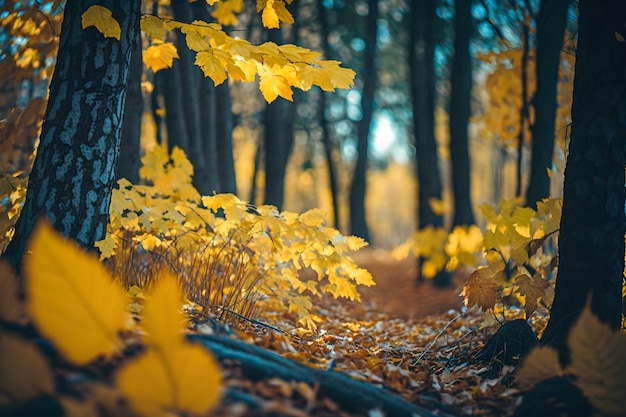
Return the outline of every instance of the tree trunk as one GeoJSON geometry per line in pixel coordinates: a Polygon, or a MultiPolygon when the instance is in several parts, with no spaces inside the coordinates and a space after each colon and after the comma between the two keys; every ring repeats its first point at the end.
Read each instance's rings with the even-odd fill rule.
{"type": "Polygon", "coordinates": [[[124,110],[119,157],[116,173],[116,179],[127,178],[131,183],[135,184],[139,183],[141,129],[143,109],[143,99],[141,85],[143,71],[142,50],[141,40],[138,34],[132,54],[127,85],[127,95],[124,110]]]}
{"type": "Polygon", "coordinates": [[[233,119],[230,87],[227,80],[224,83],[216,87],[216,111],[217,115],[216,120],[217,160],[218,166],[219,192],[237,194],[236,178],[233,154],[232,132],[233,130],[233,119]]]}
{"type": "MultiPolygon", "coordinates": [[[[329,186],[331,194],[331,201],[333,213],[333,227],[339,231],[340,217],[338,199],[338,188],[335,168],[333,158],[333,148],[330,133],[329,121],[326,117],[326,93],[320,89],[319,112],[319,121],[322,131],[322,140],[324,148],[324,152],[329,176],[329,186]]],[[[329,27],[328,15],[323,1],[319,1],[317,5],[320,22],[320,34],[323,40],[324,59],[332,59],[331,54],[331,49],[328,41],[329,27]]]]}
{"type": "Polygon", "coordinates": [[[542,340],[558,349],[562,362],[567,363],[569,356],[566,344],[569,331],[590,296],[592,312],[602,321],[614,329],[620,328],[622,308],[621,299],[622,277],[624,268],[625,200],[624,178],[626,125],[626,43],[617,39],[618,35],[626,38],[626,2],[619,0],[581,0],[579,4],[579,37],[575,72],[571,137],[565,175],[563,206],[559,243],[559,266],[556,284],[556,293],[549,321],[542,340]]]}
{"type": "Polygon", "coordinates": [[[138,39],[140,10],[140,0],[69,0],[65,6],[65,15],[62,25],[57,63],[51,83],[48,105],[43,123],[37,155],[30,177],[25,205],[16,226],[16,233],[5,254],[15,269],[19,271],[21,259],[34,224],[41,215],[46,216],[53,226],[64,235],[75,239],[83,247],[93,250],[95,242],[104,238],[109,218],[109,207],[119,149],[127,80],[134,43],[138,39]],[[106,38],[93,27],[82,29],[80,16],[94,3],[110,9],[121,28],[121,40],[106,38]]]}
{"type": "Polygon", "coordinates": [[[364,58],[362,76],[362,85],[361,100],[362,118],[357,124],[357,147],[358,155],[353,174],[349,195],[349,201],[350,211],[349,215],[350,223],[350,233],[370,241],[369,231],[366,220],[365,203],[369,136],[374,104],[374,95],[376,87],[377,75],[375,62],[377,37],[378,0],[368,0],[368,13],[365,28],[365,39],[364,58]]]}
{"type": "MultiPolygon", "coordinates": [[[[284,199],[286,168],[293,144],[293,128],[295,113],[295,104],[279,97],[274,102],[267,104],[264,114],[265,174],[265,187],[264,204],[273,205],[282,210],[284,199]]],[[[269,40],[278,44],[282,43],[282,29],[269,31],[269,40]]]]}
{"type": "Polygon", "coordinates": [[[537,20],[537,36],[536,77],[537,87],[532,103],[535,110],[535,118],[532,128],[532,148],[530,180],[526,195],[526,204],[531,207],[536,208],[536,202],[550,196],[550,180],[547,170],[551,167],[555,135],[555,121],[557,106],[557,88],[561,46],[563,41],[568,8],[571,0],[541,0],[539,14],[537,20]]]}
{"type": "Polygon", "coordinates": [[[521,79],[521,102],[517,151],[516,191],[515,196],[522,196],[523,160],[523,150],[525,142],[526,132],[526,125],[529,120],[528,97],[528,62],[530,49],[529,34],[529,25],[525,21],[522,26],[522,36],[521,40],[522,44],[521,71],[520,77],[521,79]]]}
{"type": "Polygon", "coordinates": [[[174,146],[177,146],[187,152],[188,152],[189,141],[185,124],[182,93],[180,87],[180,67],[175,60],[171,68],[164,69],[155,74],[157,89],[162,93],[165,110],[165,116],[166,132],[168,149],[171,151],[174,146]]]}
{"type": "Polygon", "coordinates": [[[451,74],[450,132],[450,150],[452,173],[452,183],[454,199],[454,209],[453,226],[475,224],[472,209],[470,191],[470,161],[468,147],[468,127],[471,111],[470,106],[472,82],[472,72],[469,47],[472,30],[471,0],[455,0],[455,29],[454,52],[451,74]]]}
{"type": "Polygon", "coordinates": [[[428,225],[437,226],[443,226],[443,218],[431,209],[429,201],[433,199],[441,199],[441,182],[437,149],[437,145],[434,132],[434,107],[435,85],[434,62],[434,42],[433,23],[436,17],[435,10],[435,0],[416,0],[411,3],[412,26],[410,48],[409,53],[412,91],[414,134],[416,153],[418,188],[418,210],[419,216],[418,225],[420,229],[428,225]]]}
{"type": "MultiPolygon", "coordinates": [[[[180,84],[176,87],[182,90],[185,125],[189,142],[186,151],[188,157],[194,168],[193,184],[202,195],[208,195],[218,188],[216,167],[207,162],[208,158],[204,151],[203,139],[200,119],[200,102],[198,94],[198,90],[202,73],[200,69],[194,65],[194,52],[187,48],[184,36],[179,32],[175,42],[180,58],[177,63],[180,68],[180,84]]],[[[191,7],[188,0],[172,0],[171,5],[174,17],[178,21],[188,23],[192,22],[191,7]]]]}
{"type": "MultiPolygon", "coordinates": [[[[220,107],[217,90],[228,84],[228,81],[221,85],[216,87],[213,81],[195,68],[199,94],[197,99],[200,127],[200,134],[199,138],[205,165],[207,172],[207,176],[211,185],[210,191],[221,192],[233,192],[231,191],[226,191],[222,178],[222,164],[226,164],[229,162],[220,160],[219,145],[220,136],[219,129],[225,115],[220,107]]],[[[206,1],[197,1],[190,4],[193,19],[208,22],[213,21],[208,11],[208,7],[206,1]]],[[[229,159],[232,163],[232,152],[229,159]]],[[[230,104],[228,108],[228,113],[230,113],[230,104]]],[[[234,178],[234,164],[233,166],[233,180],[234,178]]]]}

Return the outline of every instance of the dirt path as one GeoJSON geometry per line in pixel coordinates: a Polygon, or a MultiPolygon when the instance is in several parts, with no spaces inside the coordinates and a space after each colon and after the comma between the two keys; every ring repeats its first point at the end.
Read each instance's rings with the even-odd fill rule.
{"type": "Polygon", "coordinates": [[[415,279],[416,275],[416,262],[414,258],[395,260],[385,251],[373,249],[366,249],[358,252],[353,257],[360,266],[369,270],[373,275],[376,285],[368,288],[360,288],[363,304],[370,304],[372,308],[393,317],[404,318],[413,318],[439,314],[452,309],[461,309],[462,301],[459,296],[465,277],[460,274],[455,275],[453,286],[443,289],[437,288],[429,281],[417,283],[415,279]]]}

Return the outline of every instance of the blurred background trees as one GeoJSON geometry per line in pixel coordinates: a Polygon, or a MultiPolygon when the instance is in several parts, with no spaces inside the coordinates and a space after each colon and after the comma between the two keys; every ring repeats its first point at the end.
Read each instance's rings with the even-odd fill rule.
{"type": "MultiPolygon", "coordinates": [[[[537,198],[560,195],[567,140],[576,42],[576,13],[569,1],[509,0],[297,0],[288,6],[297,23],[269,31],[262,30],[257,13],[233,0],[210,7],[203,1],[174,0],[167,2],[143,2],[143,11],[186,21],[219,19],[231,35],[248,39],[255,43],[288,41],[319,51],[328,59],[336,59],[358,72],[354,88],[329,94],[316,87],[305,95],[295,94],[293,103],[281,98],[266,106],[256,86],[233,82],[217,86],[198,69],[184,47],[171,68],[154,73],[142,68],[139,50],[133,51],[123,129],[122,154],[116,175],[138,181],[138,158],[157,142],[184,149],[195,167],[194,184],[203,195],[228,191],[258,204],[267,203],[296,212],[319,206],[343,232],[361,235],[376,247],[391,248],[406,240],[414,230],[430,225],[450,227],[480,221],[476,208],[484,202],[494,204],[504,197],[528,196],[531,207],[537,198]]],[[[0,165],[3,173],[18,179],[27,175],[47,92],[64,1],[2,3],[0,114],[0,165]],[[20,8],[19,19],[8,13],[20,8]]],[[[182,36],[171,41],[185,43],[182,36]]],[[[10,222],[5,210],[3,222],[10,222]]]]}

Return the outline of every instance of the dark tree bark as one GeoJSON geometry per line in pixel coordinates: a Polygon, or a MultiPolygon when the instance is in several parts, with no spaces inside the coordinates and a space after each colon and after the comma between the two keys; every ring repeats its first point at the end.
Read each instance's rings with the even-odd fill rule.
{"type": "MultiPolygon", "coordinates": [[[[267,104],[264,114],[265,176],[265,187],[264,204],[273,205],[282,210],[284,199],[286,166],[294,143],[293,129],[295,113],[295,104],[279,97],[274,102],[267,104]]],[[[282,29],[269,31],[269,40],[278,44],[282,44],[282,29]]]]}
{"type": "MultiPolygon", "coordinates": [[[[232,151],[232,115],[230,103],[226,104],[226,108],[222,108],[225,104],[220,101],[218,90],[226,88],[229,92],[228,81],[216,87],[212,80],[196,69],[200,94],[198,98],[198,110],[200,117],[200,126],[201,130],[200,137],[205,166],[213,188],[217,192],[235,192],[237,188],[233,188],[234,176],[234,165],[232,151]],[[230,152],[221,150],[226,147],[231,150],[230,152]],[[220,143],[223,139],[226,143],[220,143]]],[[[208,22],[212,21],[208,11],[207,2],[197,1],[190,4],[192,14],[194,19],[201,20],[208,22]]]]}
{"type": "Polygon", "coordinates": [[[452,184],[454,199],[454,209],[453,226],[475,224],[472,209],[470,191],[470,161],[468,147],[468,127],[471,110],[472,67],[470,57],[469,45],[473,29],[471,10],[472,0],[455,0],[455,28],[454,55],[452,65],[451,76],[450,131],[450,149],[452,173],[452,184]]]}
{"type": "Polygon", "coordinates": [[[525,21],[522,25],[522,35],[521,39],[522,45],[521,72],[521,101],[519,129],[517,148],[517,161],[516,184],[516,196],[521,196],[522,192],[522,178],[523,168],[522,163],[523,149],[525,141],[525,131],[526,125],[529,119],[528,99],[528,62],[530,49],[529,40],[529,26],[525,21]]]}
{"type": "Polygon", "coordinates": [[[139,182],[141,128],[143,109],[143,99],[141,85],[143,71],[142,48],[140,36],[138,35],[132,55],[128,77],[126,102],[125,103],[120,146],[119,158],[116,173],[116,179],[126,178],[135,185],[139,182]]]}
{"type": "Polygon", "coordinates": [[[565,175],[563,206],[559,243],[559,266],[556,284],[556,293],[549,322],[541,341],[558,348],[562,362],[567,363],[569,355],[566,345],[568,333],[590,296],[592,313],[615,330],[620,328],[622,311],[621,296],[622,276],[624,268],[625,200],[624,176],[626,132],[626,43],[618,40],[616,34],[626,35],[626,2],[619,0],[581,0],[579,4],[579,35],[574,84],[571,137],[565,175]]]}
{"type": "Polygon", "coordinates": [[[530,180],[526,195],[526,204],[531,207],[536,208],[536,202],[550,196],[550,180],[547,169],[551,168],[555,135],[555,121],[557,106],[557,88],[561,46],[563,42],[567,12],[571,0],[541,0],[539,14],[537,19],[536,90],[532,103],[535,110],[535,118],[532,128],[532,148],[530,180]]]}
{"type": "Polygon", "coordinates": [[[428,225],[437,226],[443,226],[443,218],[432,210],[429,203],[430,199],[441,199],[441,181],[436,141],[434,131],[434,107],[435,85],[434,62],[434,38],[433,23],[436,18],[435,9],[435,0],[416,0],[411,3],[411,21],[412,27],[409,53],[412,91],[414,134],[416,153],[418,188],[418,210],[419,216],[418,225],[420,229],[428,225]]]}
{"type": "Polygon", "coordinates": [[[189,140],[185,123],[183,100],[181,88],[177,87],[181,85],[180,77],[180,67],[178,62],[174,61],[173,67],[159,71],[155,75],[157,89],[162,93],[165,110],[165,119],[168,149],[171,151],[175,145],[182,149],[187,153],[189,148],[189,140]]]}
{"type": "MultiPolygon", "coordinates": [[[[320,89],[319,114],[319,120],[322,130],[322,140],[324,148],[324,153],[329,176],[329,186],[331,194],[331,201],[333,212],[333,227],[339,231],[339,221],[340,217],[338,199],[338,191],[337,178],[333,157],[333,148],[330,133],[329,121],[326,116],[326,93],[320,89]]],[[[317,6],[319,15],[320,25],[320,34],[323,40],[323,49],[325,59],[332,59],[331,54],[331,49],[328,41],[329,27],[328,14],[323,1],[319,1],[317,6]]]]}
{"type": "Polygon", "coordinates": [[[219,192],[237,194],[236,178],[233,154],[232,132],[234,123],[233,119],[230,87],[227,80],[224,83],[216,87],[216,111],[217,115],[216,119],[217,153],[219,192]]]}
{"type": "MultiPolygon", "coordinates": [[[[188,148],[184,149],[194,167],[193,184],[202,195],[208,195],[219,188],[217,181],[217,168],[216,163],[212,164],[204,149],[200,113],[198,90],[202,74],[201,70],[194,64],[195,59],[194,52],[187,48],[184,36],[178,32],[176,40],[176,45],[180,58],[176,64],[180,67],[180,83],[177,87],[181,89],[182,94],[185,124],[188,140],[188,148]]],[[[189,23],[192,21],[191,7],[188,0],[172,0],[171,5],[174,17],[177,21],[189,23]]]]}
{"type": "Polygon", "coordinates": [[[48,105],[43,123],[38,152],[30,177],[25,205],[16,226],[16,232],[4,255],[18,272],[28,238],[37,219],[44,214],[58,232],[74,239],[83,247],[93,250],[95,242],[104,238],[109,218],[109,207],[118,156],[128,73],[134,43],[138,39],[140,10],[140,0],[69,0],[65,6],[65,15],[62,25],[57,63],[51,83],[48,105]],[[110,9],[121,28],[121,39],[106,38],[93,27],[82,29],[80,16],[94,3],[110,9]]]}
{"type": "Polygon", "coordinates": [[[357,124],[357,147],[358,155],[353,174],[349,195],[349,201],[350,211],[349,215],[350,223],[350,233],[370,241],[369,231],[367,226],[365,208],[366,181],[370,127],[373,113],[374,101],[374,95],[376,87],[377,77],[375,61],[376,53],[377,36],[378,0],[368,0],[368,13],[365,26],[365,40],[363,70],[361,77],[363,85],[361,95],[362,118],[357,124]]]}

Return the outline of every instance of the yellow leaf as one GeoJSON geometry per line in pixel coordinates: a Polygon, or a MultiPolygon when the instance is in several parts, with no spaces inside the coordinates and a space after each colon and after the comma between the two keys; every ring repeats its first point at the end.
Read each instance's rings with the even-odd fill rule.
{"type": "Polygon", "coordinates": [[[551,377],[560,376],[563,374],[560,364],[557,351],[550,347],[544,346],[538,346],[531,351],[525,359],[521,368],[516,375],[516,379],[521,389],[530,389],[540,382],[551,377]]]}
{"type": "Polygon", "coordinates": [[[162,19],[156,16],[150,15],[142,15],[140,23],[141,30],[143,31],[154,40],[164,41],[166,36],[167,26],[162,19]]]}
{"type": "Polygon", "coordinates": [[[614,32],[616,40],[619,42],[625,42],[625,39],[623,35],[616,31],[614,32]]]}
{"type": "Polygon", "coordinates": [[[285,7],[285,3],[281,0],[257,0],[257,11],[262,10],[262,21],[264,26],[269,29],[275,29],[279,28],[279,22],[281,21],[291,25],[294,21],[293,17],[285,7]]]}
{"type": "Polygon", "coordinates": [[[502,261],[476,270],[470,275],[462,291],[462,295],[464,299],[466,306],[478,305],[483,311],[489,310],[493,310],[503,280],[504,264],[502,261]]]}
{"type": "Polygon", "coordinates": [[[45,359],[35,346],[18,337],[4,333],[0,333],[0,378],[0,409],[7,409],[11,406],[17,406],[37,397],[42,394],[52,394],[54,390],[54,380],[45,359]]]}
{"type": "Polygon", "coordinates": [[[532,278],[525,274],[519,274],[514,280],[514,282],[517,287],[519,294],[525,297],[524,307],[527,319],[536,310],[538,299],[545,295],[547,289],[550,284],[547,280],[543,279],[539,274],[535,274],[532,278]]]}
{"type": "Polygon", "coordinates": [[[118,342],[118,332],[126,327],[127,311],[127,298],[123,291],[112,279],[107,269],[94,257],[86,253],[76,244],[65,239],[59,234],[45,221],[39,221],[32,234],[24,264],[26,279],[27,308],[34,323],[43,336],[49,338],[67,358],[79,365],[87,363],[102,355],[109,356],[117,350],[118,342]]]}
{"type": "Polygon", "coordinates": [[[143,60],[146,66],[154,72],[164,69],[172,67],[174,58],[179,58],[176,47],[171,42],[166,42],[158,44],[152,45],[143,52],[143,60]]]}
{"type": "Polygon", "coordinates": [[[223,83],[227,78],[224,65],[222,63],[215,55],[212,51],[204,51],[197,53],[195,63],[195,64],[201,68],[205,76],[210,77],[213,81],[215,85],[219,85],[223,83]]]}
{"type": "Polygon", "coordinates": [[[182,298],[177,280],[170,272],[163,270],[160,274],[153,290],[148,296],[142,314],[142,325],[148,335],[148,344],[158,347],[164,351],[169,352],[174,346],[183,342],[183,337],[182,330],[186,328],[185,323],[186,319],[181,310],[182,306],[182,298]]]}
{"type": "Polygon", "coordinates": [[[571,330],[568,339],[571,356],[571,362],[567,370],[573,373],[576,377],[575,383],[599,412],[602,416],[623,416],[626,409],[626,380],[624,376],[626,369],[626,335],[617,331],[612,331],[609,326],[599,321],[592,313],[588,304],[571,330]]]}
{"type": "Polygon", "coordinates": [[[85,29],[88,27],[93,26],[106,37],[112,37],[120,41],[121,29],[118,22],[113,18],[110,10],[105,7],[96,5],[92,5],[82,14],[81,19],[82,28],[85,29]]]}
{"type": "MultiPolygon", "coordinates": [[[[207,349],[199,345],[181,342],[174,345],[166,354],[157,348],[150,346],[146,352],[130,361],[117,372],[116,379],[116,384],[129,401],[131,406],[140,414],[147,417],[160,416],[171,416],[172,412],[191,413],[198,415],[205,415],[210,407],[214,406],[218,401],[221,394],[221,374],[216,362],[207,349]]],[[[171,337],[178,338],[177,333],[171,337]]]]}
{"type": "Polygon", "coordinates": [[[263,68],[260,73],[260,82],[259,87],[265,100],[269,103],[273,102],[278,96],[282,97],[290,101],[293,101],[291,86],[284,75],[274,72],[275,67],[271,70],[264,67],[263,68]]]}

